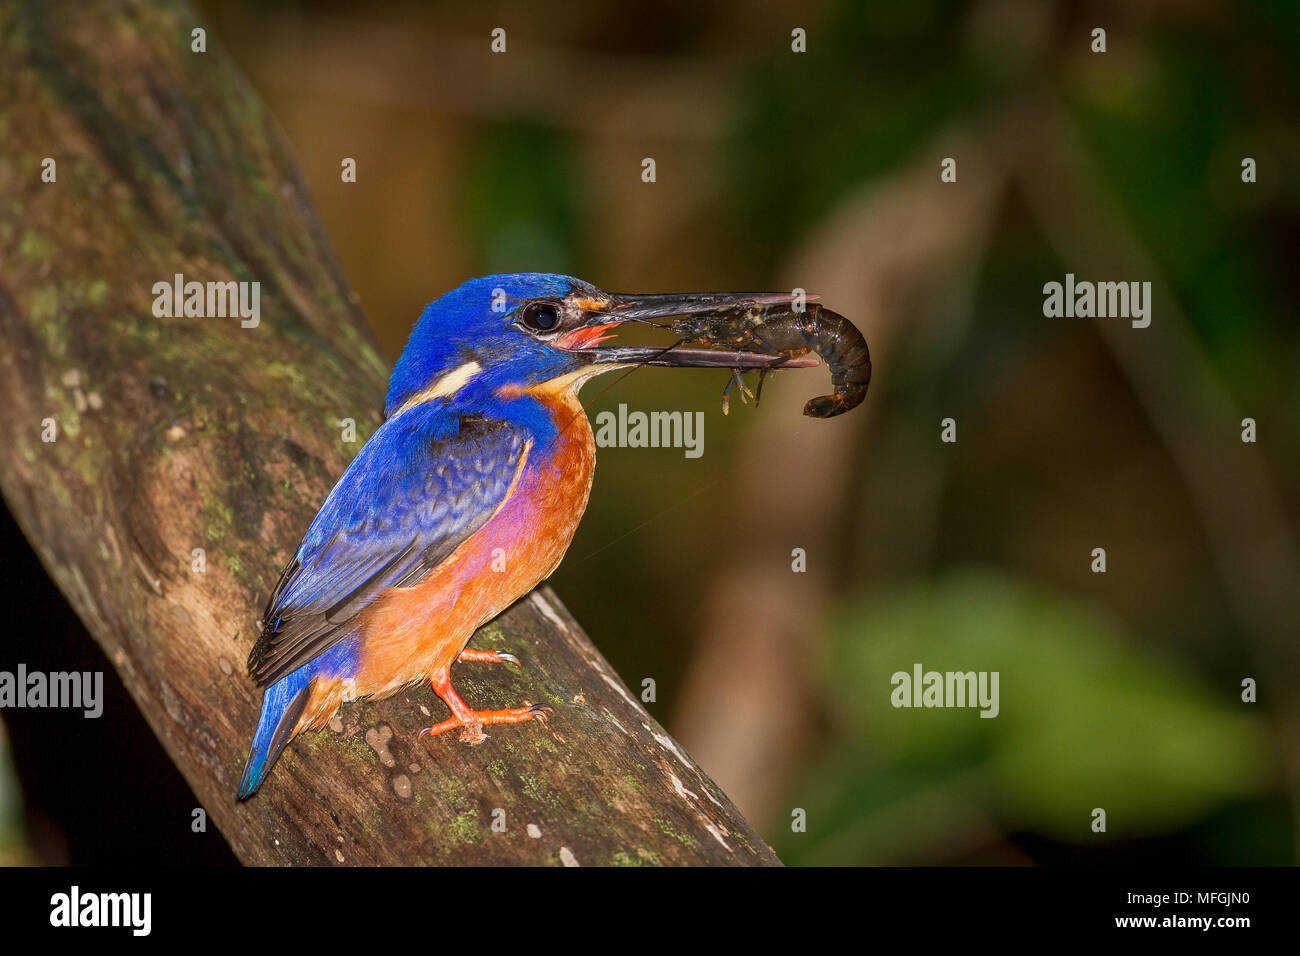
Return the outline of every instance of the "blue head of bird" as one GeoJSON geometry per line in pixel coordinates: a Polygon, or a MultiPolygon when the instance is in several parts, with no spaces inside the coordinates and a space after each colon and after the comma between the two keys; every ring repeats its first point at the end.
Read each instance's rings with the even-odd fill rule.
{"type": "Polygon", "coordinates": [[[604,370],[637,365],[724,368],[758,368],[771,362],[771,356],[697,348],[601,346],[617,327],[629,322],[656,323],[656,319],[707,315],[756,305],[789,304],[793,296],[775,293],[695,293],[655,295],[612,294],[574,277],[543,273],[496,274],[468,281],[425,307],[392,374],[385,411],[389,417],[407,405],[440,398],[461,415],[491,409],[504,401],[548,384],[575,385],[604,370]]]}

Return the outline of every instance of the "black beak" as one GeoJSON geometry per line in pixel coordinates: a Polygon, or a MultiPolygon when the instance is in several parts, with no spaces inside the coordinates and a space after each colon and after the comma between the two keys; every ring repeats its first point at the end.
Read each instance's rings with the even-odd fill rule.
{"type": "MultiPolygon", "coordinates": [[[[754,307],[766,308],[793,305],[794,296],[786,293],[754,293],[743,292],[630,295],[614,295],[615,303],[608,311],[595,312],[586,326],[595,328],[635,322],[657,325],[657,320],[684,317],[696,318],[754,307]]],[[[646,365],[672,367],[689,367],[741,369],[770,367],[779,359],[771,354],[674,347],[609,346],[582,350],[594,364],[646,365]]],[[[816,359],[792,358],[778,363],[782,367],[810,367],[818,364],[816,359]]],[[[814,302],[817,297],[810,295],[805,300],[814,302]]]]}

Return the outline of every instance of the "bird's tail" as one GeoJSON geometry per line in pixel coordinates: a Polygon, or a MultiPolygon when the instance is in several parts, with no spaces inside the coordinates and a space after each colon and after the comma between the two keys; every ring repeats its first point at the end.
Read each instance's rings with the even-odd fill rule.
{"type": "Polygon", "coordinates": [[[265,690],[257,729],[252,742],[249,756],[238,792],[238,800],[246,799],[259,788],[266,775],[294,734],[295,729],[309,698],[314,673],[310,667],[304,667],[285,676],[265,690]]]}

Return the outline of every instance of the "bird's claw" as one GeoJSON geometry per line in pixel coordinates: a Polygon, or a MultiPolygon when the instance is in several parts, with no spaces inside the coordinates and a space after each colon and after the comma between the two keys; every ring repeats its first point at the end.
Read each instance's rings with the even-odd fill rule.
{"type": "Polygon", "coordinates": [[[548,704],[542,703],[538,703],[529,707],[529,711],[533,716],[534,719],[539,720],[544,724],[548,722],[549,715],[554,713],[554,708],[548,704]]]}

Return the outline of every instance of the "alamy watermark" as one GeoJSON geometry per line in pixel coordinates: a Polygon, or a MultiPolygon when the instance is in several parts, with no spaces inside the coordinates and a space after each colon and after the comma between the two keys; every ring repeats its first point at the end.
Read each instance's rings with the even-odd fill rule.
{"type": "Polygon", "coordinates": [[[915,663],[911,673],[904,671],[895,672],[891,677],[891,704],[896,708],[922,707],[927,708],[980,708],[980,718],[995,718],[999,712],[999,672],[950,672],[924,671],[921,663],[915,663]]]}
{"type": "Polygon", "coordinates": [[[151,289],[155,297],[152,310],[156,318],[188,317],[205,318],[239,317],[242,328],[256,328],[260,322],[260,281],[185,281],[183,274],[175,273],[171,282],[164,280],[155,283],[151,289]]]}
{"type": "Polygon", "coordinates": [[[72,885],[67,893],[54,893],[50,899],[50,926],[58,928],[90,927],[95,928],[112,927],[129,928],[134,936],[149,936],[151,931],[152,894],[148,892],[83,892],[78,885],[72,885]]]}
{"type": "Polygon", "coordinates": [[[595,417],[595,442],[598,447],[655,448],[683,448],[686,458],[699,458],[703,452],[704,413],[700,411],[692,412],[668,411],[629,411],[626,404],[620,403],[617,413],[608,410],[599,412],[595,417]]]}
{"type": "Polygon", "coordinates": [[[103,711],[103,672],[48,672],[27,669],[25,664],[19,663],[15,671],[0,671],[0,709],[47,708],[83,709],[85,718],[92,719],[100,717],[103,711]]]}
{"type": "Polygon", "coordinates": [[[1049,280],[1043,287],[1043,315],[1047,317],[1129,318],[1134,328],[1147,328],[1151,321],[1151,281],[1104,281],[1100,282],[1076,281],[1073,273],[1067,273],[1064,283],[1049,280]]]}

